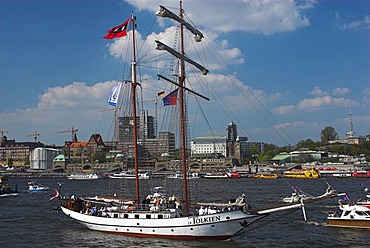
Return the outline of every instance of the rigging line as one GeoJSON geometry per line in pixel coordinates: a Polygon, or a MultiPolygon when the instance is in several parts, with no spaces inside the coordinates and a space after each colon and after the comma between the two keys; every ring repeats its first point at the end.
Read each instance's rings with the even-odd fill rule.
{"type": "MultiPolygon", "coordinates": [[[[251,91],[250,87],[243,82],[238,75],[235,75],[238,80],[244,84],[250,93],[262,107],[263,109],[268,115],[277,125],[282,131],[290,140],[294,145],[294,141],[291,138],[282,127],[278,122],[271,114],[267,109],[262,103],[256,95],[251,91]]],[[[245,95],[246,94],[242,93],[243,95],[253,107],[274,130],[289,146],[289,143],[277,130],[267,119],[251,102],[245,95]]],[[[225,65],[232,71],[233,71],[231,67],[226,62],[218,53],[216,49],[213,47],[211,43],[209,43],[211,48],[213,48],[215,52],[225,65]]],[[[236,84],[233,79],[232,81],[233,83],[235,87],[236,87],[242,92],[243,92],[236,84]]]]}
{"type": "MultiPolygon", "coordinates": [[[[231,119],[229,120],[235,120],[243,127],[245,134],[246,132],[248,136],[254,140],[253,136],[250,134],[240,120],[239,120],[225,103],[222,105],[218,100],[218,99],[222,99],[212,87],[207,87],[208,89],[207,91],[212,95],[218,104],[223,110],[226,115],[231,119]],[[213,90],[214,94],[211,93],[209,89],[210,88],[213,90]],[[229,114],[230,112],[233,117],[232,119],[230,115],[229,114]],[[225,108],[228,110],[227,112],[225,109],[225,108]],[[215,96],[216,94],[217,98],[215,96]],[[222,107],[223,106],[225,107],[222,107]]],[[[198,77],[198,81],[206,81],[208,80],[203,80],[203,77],[200,77],[199,74],[197,74],[195,73],[193,67],[191,67],[193,70],[193,72],[194,76],[198,77]]],[[[203,84],[199,84],[199,86],[205,91],[204,87],[203,89],[203,84]]],[[[207,81],[206,85],[211,86],[207,81]]],[[[221,101],[222,103],[222,100],[221,101]]]]}
{"type": "MultiPolygon", "coordinates": [[[[204,118],[204,119],[212,134],[215,139],[216,136],[212,127],[206,116],[202,107],[199,101],[199,97],[195,96],[195,98],[197,102],[198,108],[196,109],[199,109],[204,118]]],[[[195,123],[195,120],[194,121],[195,123]]],[[[218,144],[217,145],[218,147],[218,144]]]]}
{"type": "MultiPolygon", "coordinates": [[[[211,90],[207,91],[211,94],[218,105],[229,118],[231,120],[235,120],[246,130],[244,130],[251,139],[254,140],[253,136],[248,132],[242,123],[233,112],[226,104],[221,101],[223,104],[220,103],[219,99],[222,99],[213,88],[214,87],[210,87],[211,90]]],[[[200,83],[199,85],[202,87],[202,86],[200,83]]],[[[209,85],[209,84],[210,83],[206,84],[209,85]]]]}

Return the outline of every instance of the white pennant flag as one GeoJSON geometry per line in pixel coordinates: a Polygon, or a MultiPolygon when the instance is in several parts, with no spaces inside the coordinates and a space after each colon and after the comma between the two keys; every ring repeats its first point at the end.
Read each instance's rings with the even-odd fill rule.
{"type": "Polygon", "coordinates": [[[122,83],[119,84],[113,87],[112,88],[110,93],[108,103],[109,101],[109,105],[114,106],[116,106],[118,101],[118,99],[120,92],[122,83]]]}

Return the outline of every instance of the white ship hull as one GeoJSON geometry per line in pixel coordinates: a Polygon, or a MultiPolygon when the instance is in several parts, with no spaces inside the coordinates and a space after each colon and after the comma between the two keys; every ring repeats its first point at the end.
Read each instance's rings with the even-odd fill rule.
{"type": "Polygon", "coordinates": [[[133,218],[127,217],[122,219],[123,214],[119,215],[115,218],[93,216],[73,211],[62,206],[62,211],[68,216],[84,225],[91,230],[140,237],[148,237],[163,238],[185,240],[208,239],[227,239],[233,236],[250,224],[266,216],[259,214],[248,214],[238,211],[225,212],[208,215],[158,219],[158,213],[130,213],[133,218]],[[140,218],[135,218],[135,215],[140,215],[140,218]]]}

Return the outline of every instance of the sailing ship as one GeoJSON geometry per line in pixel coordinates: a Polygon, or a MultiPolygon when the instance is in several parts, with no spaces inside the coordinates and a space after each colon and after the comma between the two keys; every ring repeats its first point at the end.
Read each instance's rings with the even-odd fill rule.
{"type": "MultiPolygon", "coordinates": [[[[243,194],[232,201],[214,204],[210,203],[197,203],[197,208],[190,208],[190,202],[188,196],[188,182],[186,141],[185,100],[184,94],[185,90],[204,98],[207,98],[185,87],[185,62],[192,64],[204,74],[209,73],[206,68],[185,56],[183,34],[184,27],[195,35],[196,41],[201,41],[203,34],[184,20],[182,4],[180,0],[180,15],[175,14],[162,5],[157,13],[158,16],[172,19],[178,22],[180,26],[180,53],[156,39],[157,50],[165,50],[180,60],[180,72],[178,76],[178,83],[158,74],[158,76],[178,86],[178,99],[180,116],[181,152],[181,163],[183,194],[181,199],[161,193],[158,187],[141,202],[139,190],[138,142],[136,112],[136,89],[137,85],[136,74],[135,25],[135,18],[133,12],[130,19],[123,24],[112,29],[107,36],[111,38],[120,37],[126,34],[127,24],[131,22],[132,31],[133,51],[131,91],[133,136],[135,180],[136,198],[132,200],[103,197],[97,198],[84,198],[80,197],[68,200],[62,204],[61,209],[68,216],[84,225],[91,230],[140,237],[149,237],[188,240],[207,239],[227,239],[237,234],[248,226],[266,216],[275,209],[258,212],[251,212],[248,208],[243,194]],[[213,206],[212,212],[199,211],[203,206],[213,206]],[[118,32],[125,33],[120,36],[115,34],[118,32]]],[[[302,208],[302,203],[281,207],[277,211],[294,208],[302,208]]]]}

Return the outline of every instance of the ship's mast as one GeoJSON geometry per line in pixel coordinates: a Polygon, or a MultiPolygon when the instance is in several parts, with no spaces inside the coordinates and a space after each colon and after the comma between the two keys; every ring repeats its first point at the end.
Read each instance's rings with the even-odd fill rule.
{"type": "Polygon", "coordinates": [[[184,27],[185,27],[196,36],[194,38],[196,42],[200,42],[203,37],[203,35],[200,31],[193,27],[183,19],[183,14],[182,1],[180,1],[180,15],[178,16],[163,6],[160,6],[160,10],[155,14],[158,16],[169,18],[174,20],[180,23],[180,52],[176,51],[165,44],[157,40],[154,41],[157,43],[157,50],[165,50],[174,56],[179,59],[180,63],[179,67],[180,70],[178,78],[178,83],[171,80],[161,75],[157,74],[157,76],[170,82],[180,88],[178,92],[179,96],[180,120],[180,130],[181,142],[180,140],[182,163],[181,163],[183,174],[183,214],[188,216],[189,210],[188,192],[187,173],[187,159],[186,136],[186,106],[184,94],[185,90],[190,92],[207,100],[210,99],[185,87],[185,80],[186,76],[185,71],[185,61],[191,64],[197,68],[201,71],[203,75],[207,75],[209,71],[203,66],[187,57],[184,50],[184,27]]]}
{"type": "Polygon", "coordinates": [[[136,95],[136,84],[137,86],[136,79],[136,56],[135,35],[135,19],[133,11],[131,16],[132,30],[132,41],[133,51],[132,72],[132,84],[131,88],[132,106],[133,129],[133,135],[134,155],[134,159],[135,177],[136,199],[136,203],[139,204],[140,202],[139,184],[138,169],[138,164],[137,131],[137,124],[136,95]]]}
{"type": "MultiPolygon", "coordinates": [[[[180,122],[181,144],[182,165],[183,177],[183,206],[184,216],[188,215],[189,204],[188,203],[188,194],[187,187],[188,189],[187,180],[187,167],[186,144],[186,138],[185,115],[184,93],[185,71],[185,66],[184,59],[180,59],[180,66],[179,85],[180,83],[179,92],[180,116],[180,122]]],[[[180,22],[180,43],[181,41],[180,47],[181,51],[180,51],[183,56],[185,55],[184,46],[183,24],[180,22]]],[[[180,1],[180,18],[183,19],[182,1],[180,1]]]]}

